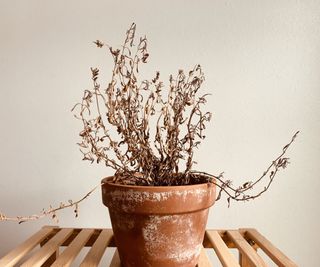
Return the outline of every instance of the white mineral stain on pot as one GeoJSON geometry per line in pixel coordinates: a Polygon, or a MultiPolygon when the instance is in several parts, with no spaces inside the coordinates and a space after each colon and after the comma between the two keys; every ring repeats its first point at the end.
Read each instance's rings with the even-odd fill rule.
{"type": "Polygon", "coordinates": [[[137,203],[142,202],[146,200],[156,202],[166,200],[171,197],[177,196],[178,197],[182,197],[185,202],[188,195],[193,195],[200,199],[207,195],[209,190],[205,189],[195,189],[193,190],[176,191],[158,192],[147,192],[143,191],[127,190],[128,191],[120,190],[115,190],[109,193],[111,197],[114,201],[123,200],[137,202],[137,203]]]}
{"type": "Polygon", "coordinates": [[[175,191],[175,190],[164,192],[151,192],[132,190],[133,189],[127,190],[116,190],[109,192],[110,199],[107,205],[110,207],[117,208],[121,205],[121,210],[129,213],[134,211],[136,206],[141,204],[145,201],[149,201],[154,203],[158,203],[162,201],[170,201],[168,200],[174,197],[179,198],[181,202],[186,202],[192,198],[194,203],[200,204],[205,199],[209,196],[208,193],[211,194],[211,190],[199,188],[195,189],[192,189],[180,191],[175,191]]]}
{"type": "Polygon", "coordinates": [[[154,257],[158,257],[160,259],[164,257],[170,259],[174,262],[180,262],[178,263],[189,262],[193,258],[198,256],[200,254],[202,238],[192,233],[194,226],[191,218],[187,215],[170,215],[168,216],[150,216],[150,219],[144,228],[142,229],[143,237],[145,241],[145,246],[148,254],[154,257]],[[165,235],[161,233],[160,229],[164,229],[168,223],[175,225],[174,232],[170,235],[165,235]],[[187,239],[181,240],[181,237],[187,237],[187,239]]]}

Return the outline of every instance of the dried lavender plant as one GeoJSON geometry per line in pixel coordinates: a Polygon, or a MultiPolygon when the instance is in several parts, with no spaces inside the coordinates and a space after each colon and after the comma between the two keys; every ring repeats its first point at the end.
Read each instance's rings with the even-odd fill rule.
{"type": "Polygon", "coordinates": [[[115,182],[126,184],[147,185],[180,185],[190,183],[194,150],[205,137],[203,133],[206,124],[211,118],[211,112],[202,112],[202,107],[206,102],[206,95],[198,96],[197,94],[204,79],[202,68],[198,64],[186,74],[183,70],[179,70],[176,77],[170,76],[168,90],[164,91],[164,85],[160,78],[160,73],[156,72],[155,77],[149,80],[138,81],[140,65],[146,63],[149,56],[146,37],[140,38],[137,45],[135,45],[135,37],[136,25],[132,24],[126,35],[124,43],[120,49],[114,49],[110,46],[98,40],[94,42],[99,48],[107,48],[113,57],[114,63],[111,80],[104,90],[98,82],[99,69],[95,68],[90,69],[92,73],[93,89],[85,90],[81,103],[77,103],[73,109],[79,111],[75,116],[83,122],[83,129],[80,134],[82,139],[79,144],[84,160],[102,162],[115,170],[115,182]],[[116,130],[121,140],[118,140],[111,136],[110,132],[112,128],[116,130]],[[150,128],[152,120],[156,123],[154,137],[151,133],[150,128]],[[186,168],[180,170],[182,163],[186,168]]]}
{"type": "MultiPolygon", "coordinates": [[[[194,151],[205,137],[204,131],[212,116],[210,112],[204,112],[203,108],[206,101],[207,94],[198,96],[198,92],[204,80],[204,75],[199,64],[187,73],[180,69],[175,77],[170,75],[168,88],[164,91],[164,84],[160,79],[160,73],[156,72],[155,78],[148,80],[138,81],[140,65],[146,63],[149,56],[146,37],[140,38],[136,46],[135,41],[136,25],[133,23],[127,32],[124,43],[120,49],[116,49],[98,40],[94,42],[99,48],[106,48],[112,55],[114,62],[111,79],[106,88],[102,89],[98,81],[99,69],[91,68],[93,84],[92,90],[85,90],[81,103],[76,104],[73,110],[78,108],[78,112],[75,116],[83,122],[83,129],[80,134],[82,140],[79,144],[85,160],[101,162],[115,170],[114,182],[125,184],[162,186],[167,185],[178,185],[198,183],[210,181],[216,183],[220,189],[219,198],[222,192],[227,193],[228,199],[245,200],[255,198],[255,195],[247,195],[246,192],[254,187],[270,173],[270,184],[279,169],[285,168],[289,159],[284,157],[285,152],[294,140],[298,133],[293,136],[292,140],[285,148],[282,153],[268,168],[256,182],[248,182],[239,187],[232,187],[231,181],[224,180],[222,175],[217,176],[192,170],[194,163],[193,159],[194,151]],[[119,141],[110,135],[111,128],[115,128],[120,138],[119,141]],[[149,128],[155,124],[155,133],[153,137],[149,128]]],[[[258,195],[265,192],[264,188],[258,195]]]]}
{"type": "MultiPolygon", "coordinates": [[[[112,56],[114,64],[110,81],[104,89],[98,81],[99,71],[96,67],[91,69],[93,88],[85,90],[81,102],[76,104],[72,109],[76,118],[82,121],[83,129],[80,133],[81,140],[78,144],[83,155],[83,159],[92,162],[103,163],[115,171],[114,182],[124,184],[162,186],[191,184],[207,182],[214,183],[219,188],[217,199],[218,201],[225,192],[229,206],[231,200],[240,201],[246,201],[257,198],[269,189],[277,173],[289,165],[289,158],[285,157],[287,151],[297,136],[299,132],[295,133],[289,143],[283,147],[282,152],[271,163],[258,179],[252,181],[248,181],[240,186],[233,186],[232,181],[224,178],[223,173],[219,175],[214,175],[204,172],[193,170],[194,161],[193,159],[194,151],[205,137],[204,132],[207,123],[211,118],[211,113],[202,110],[206,102],[207,94],[198,96],[198,92],[204,80],[204,75],[199,64],[187,73],[182,70],[174,77],[170,74],[168,89],[164,91],[164,84],[160,79],[160,73],[156,72],[155,77],[149,80],[138,81],[140,65],[146,63],[149,56],[146,37],[141,37],[135,46],[135,39],[136,25],[132,24],[128,31],[123,45],[118,50],[98,40],[94,42],[98,48],[106,48],[112,56]],[[258,186],[266,180],[264,187],[256,192],[252,191],[258,186]],[[117,132],[117,136],[112,136],[112,128],[117,132]],[[151,130],[154,125],[155,131],[153,136],[151,130]]],[[[0,221],[16,221],[20,223],[49,216],[57,221],[57,211],[68,208],[73,208],[77,218],[80,203],[89,197],[100,185],[98,185],[77,201],[70,200],[55,207],[50,206],[49,209],[44,209],[38,214],[27,216],[8,216],[0,211],[0,221]]]]}

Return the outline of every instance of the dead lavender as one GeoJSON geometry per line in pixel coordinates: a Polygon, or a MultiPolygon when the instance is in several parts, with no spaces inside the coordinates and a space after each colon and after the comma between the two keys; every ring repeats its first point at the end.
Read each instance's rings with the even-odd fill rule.
{"type": "MultiPolygon", "coordinates": [[[[75,117],[82,121],[83,129],[80,133],[81,140],[78,144],[83,155],[83,159],[92,162],[103,163],[115,171],[114,182],[125,184],[144,185],[178,185],[208,182],[213,183],[218,187],[218,201],[225,192],[229,206],[231,200],[240,201],[246,201],[257,198],[269,189],[277,173],[288,166],[289,160],[285,155],[288,149],[294,141],[299,132],[295,133],[289,143],[284,146],[279,156],[275,158],[259,178],[253,181],[249,180],[240,186],[233,186],[232,181],[224,178],[223,173],[215,175],[193,170],[194,163],[193,159],[194,151],[205,137],[204,132],[207,123],[211,118],[211,113],[202,110],[206,102],[207,95],[199,95],[199,90],[204,80],[204,75],[199,64],[187,73],[180,69],[175,77],[170,75],[168,88],[164,91],[164,84],[160,79],[160,71],[152,79],[139,81],[138,78],[141,64],[146,64],[149,56],[146,37],[139,38],[136,46],[135,41],[136,24],[132,24],[128,31],[123,45],[119,48],[114,48],[98,40],[94,42],[98,48],[106,48],[113,58],[114,64],[110,81],[105,87],[101,86],[98,80],[100,71],[96,68],[91,68],[93,87],[84,91],[82,100],[73,107],[75,117]],[[252,191],[258,186],[266,180],[265,185],[256,192],[252,191]],[[112,129],[118,133],[112,135],[112,129]],[[155,133],[152,135],[152,126],[155,133]]],[[[101,185],[97,185],[81,198],[75,201],[70,200],[55,207],[51,206],[37,214],[25,216],[9,216],[0,211],[0,221],[16,221],[20,223],[49,216],[54,220],[58,220],[57,214],[61,209],[72,208],[77,218],[79,210],[79,204],[90,196],[101,185]]]]}
{"type": "Polygon", "coordinates": [[[92,162],[103,163],[115,170],[114,182],[125,184],[162,186],[167,185],[180,185],[207,182],[215,183],[219,189],[218,200],[222,192],[226,193],[228,200],[244,201],[258,197],[268,189],[280,169],[284,169],[289,162],[285,154],[287,150],[297,136],[298,132],[294,134],[291,141],[284,147],[281,154],[276,158],[256,181],[249,181],[238,187],[232,185],[231,180],[225,180],[222,175],[214,175],[193,170],[194,161],[193,159],[194,151],[205,137],[204,132],[207,123],[211,118],[211,113],[203,111],[207,95],[199,95],[199,90],[204,80],[204,75],[200,65],[196,65],[190,72],[179,70],[176,76],[170,75],[167,89],[160,79],[160,72],[156,72],[155,76],[149,80],[138,81],[140,66],[146,63],[149,56],[146,36],[135,40],[136,26],[134,22],[127,32],[123,45],[119,48],[114,48],[98,40],[94,42],[98,48],[106,48],[113,58],[114,65],[112,70],[110,82],[103,88],[98,81],[99,72],[97,68],[91,68],[93,88],[85,91],[81,102],[75,105],[73,111],[77,112],[75,116],[83,122],[83,129],[80,134],[81,140],[79,145],[83,154],[83,159],[92,162]],[[247,193],[266,179],[268,183],[257,193],[247,193]],[[112,129],[116,131],[116,136],[111,133],[112,129]]]}
{"type": "Polygon", "coordinates": [[[194,150],[205,137],[203,133],[206,124],[211,118],[211,113],[202,111],[202,107],[206,102],[206,95],[198,96],[198,91],[204,79],[201,67],[197,65],[187,73],[180,69],[175,77],[170,76],[168,88],[164,91],[164,85],[160,78],[160,73],[156,72],[155,77],[149,80],[138,81],[140,65],[146,63],[149,56],[146,37],[140,38],[135,46],[135,37],[136,25],[132,24],[126,35],[124,43],[120,49],[116,49],[98,40],[94,42],[99,48],[107,48],[113,58],[114,64],[110,81],[104,89],[98,81],[99,69],[91,68],[93,89],[85,90],[81,103],[76,104],[73,110],[78,109],[77,117],[83,122],[83,129],[80,134],[82,140],[79,144],[84,160],[98,163],[102,162],[115,170],[115,181],[127,184],[160,185],[188,184],[193,163],[194,150]],[[118,132],[118,138],[114,138],[110,133],[112,128],[118,132]],[[151,134],[152,120],[155,124],[155,134],[151,134]],[[179,169],[184,165],[183,171],[179,169]]]}

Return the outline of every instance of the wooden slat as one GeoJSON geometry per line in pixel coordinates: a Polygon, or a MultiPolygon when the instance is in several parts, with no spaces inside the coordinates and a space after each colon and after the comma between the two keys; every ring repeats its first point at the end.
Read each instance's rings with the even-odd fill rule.
{"type": "Polygon", "coordinates": [[[247,258],[251,265],[251,266],[258,267],[268,267],[262,259],[256,252],[243,237],[239,232],[238,230],[229,230],[231,231],[227,231],[227,234],[234,243],[239,250],[241,254],[247,258]]]}
{"type": "Polygon", "coordinates": [[[21,267],[31,267],[29,266],[35,267],[40,266],[55,252],[64,241],[65,240],[72,234],[73,229],[62,229],[53,237],[39,250],[29,259],[23,264],[22,263],[21,267]]]}
{"type": "MultiPolygon", "coordinates": [[[[202,247],[199,259],[197,266],[198,267],[212,267],[212,264],[211,264],[209,259],[206,253],[204,248],[202,247]]],[[[119,256],[118,250],[116,250],[113,256],[112,260],[110,264],[110,267],[121,267],[121,264],[119,256]]]]}
{"type": "Polygon", "coordinates": [[[55,261],[59,255],[59,250],[56,250],[41,266],[42,267],[50,267],[55,261]]]}
{"type": "Polygon", "coordinates": [[[91,236],[94,231],[93,229],[84,229],[80,231],[80,232],[70,244],[61,254],[51,267],[57,267],[61,266],[65,267],[70,266],[72,262],[87,242],[91,236]]]}
{"type": "MultiPolygon", "coordinates": [[[[49,227],[54,230],[50,233],[50,235],[41,242],[40,241],[40,246],[43,247],[53,236],[57,234],[57,233],[60,229],[59,227],[55,226],[44,226],[43,228],[49,227]]],[[[57,250],[44,262],[41,267],[50,267],[55,261],[59,254],[59,250],[57,250]]]]}
{"type": "MultiPolygon", "coordinates": [[[[51,266],[55,267],[60,266],[70,266],[76,257],[84,246],[92,246],[90,250],[82,262],[81,267],[89,267],[98,266],[105,251],[108,246],[114,246],[112,229],[82,229],[50,227],[44,227],[24,242],[10,252],[0,260],[0,267],[6,267],[13,266],[22,260],[28,257],[28,253],[38,245],[43,246],[38,250],[22,265],[24,267],[51,266]],[[68,246],[59,256],[59,246],[68,246]]],[[[265,267],[267,266],[261,258],[256,252],[257,248],[261,248],[279,267],[298,267],[268,240],[255,229],[241,229],[237,230],[207,230],[204,245],[214,249],[223,267],[265,267]],[[230,252],[230,248],[238,248],[240,255],[240,266],[236,259],[230,252]]],[[[197,267],[207,267],[212,266],[204,248],[202,248],[197,267]]],[[[118,251],[116,251],[113,256],[110,267],[121,267],[118,251]]]]}
{"type": "Polygon", "coordinates": [[[116,249],[113,256],[112,260],[109,267],[121,267],[121,264],[119,254],[117,249],[116,249]]]}
{"type": "Polygon", "coordinates": [[[43,228],[40,230],[25,241],[19,245],[0,260],[0,266],[12,266],[18,262],[21,259],[29,252],[35,247],[41,243],[50,233],[53,230],[50,228],[43,228]]]}
{"type": "Polygon", "coordinates": [[[228,248],[217,231],[213,230],[208,230],[207,232],[207,236],[213,247],[219,259],[224,267],[240,267],[239,263],[237,261],[234,257],[230,252],[228,248]]]}
{"type": "Polygon", "coordinates": [[[84,259],[80,266],[83,267],[93,267],[98,266],[99,263],[102,257],[105,250],[110,242],[113,235],[113,234],[112,230],[108,229],[104,229],[100,234],[90,250],[84,259]]]}
{"type": "Polygon", "coordinates": [[[247,229],[245,233],[246,237],[250,238],[251,239],[258,244],[259,247],[275,262],[278,266],[285,267],[298,267],[298,265],[293,262],[277,248],[267,239],[263,236],[255,229],[247,229]]]}
{"type": "Polygon", "coordinates": [[[212,267],[212,264],[211,264],[206,252],[203,246],[201,249],[199,260],[197,266],[198,267],[212,267]]]}
{"type": "MultiPolygon", "coordinates": [[[[206,253],[204,248],[202,247],[199,259],[197,266],[198,267],[212,267],[212,264],[211,264],[209,259],[206,253]]],[[[110,264],[110,267],[121,267],[121,264],[119,256],[118,250],[116,250],[113,256],[112,260],[110,264]]]]}
{"type": "Polygon", "coordinates": [[[241,267],[252,267],[251,263],[247,256],[242,254],[239,252],[239,260],[241,267]]]}

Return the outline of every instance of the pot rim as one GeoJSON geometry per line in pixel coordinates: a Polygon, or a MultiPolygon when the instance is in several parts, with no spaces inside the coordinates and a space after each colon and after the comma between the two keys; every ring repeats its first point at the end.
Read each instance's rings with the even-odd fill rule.
{"type": "Polygon", "coordinates": [[[182,186],[146,186],[124,185],[113,183],[111,175],[110,177],[103,178],[101,186],[103,204],[109,208],[112,212],[144,214],[154,215],[157,214],[167,214],[165,215],[188,213],[197,211],[209,208],[214,204],[216,195],[216,185],[213,183],[206,183],[182,186]]]}
{"type": "Polygon", "coordinates": [[[108,184],[108,185],[117,187],[126,188],[143,189],[145,190],[146,188],[153,189],[166,189],[170,188],[170,190],[182,190],[180,189],[184,187],[187,188],[195,188],[199,187],[200,188],[206,186],[204,185],[211,186],[215,186],[215,183],[212,183],[208,182],[196,184],[180,185],[159,186],[137,185],[128,185],[118,184],[111,181],[111,180],[113,177],[114,176],[110,176],[103,178],[101,181],[101,185],[108,184]]]}

